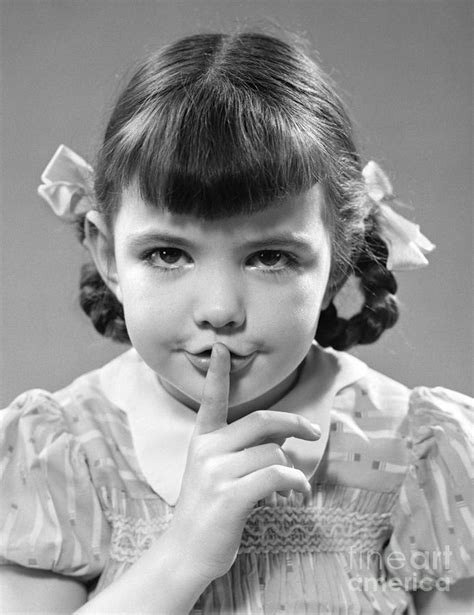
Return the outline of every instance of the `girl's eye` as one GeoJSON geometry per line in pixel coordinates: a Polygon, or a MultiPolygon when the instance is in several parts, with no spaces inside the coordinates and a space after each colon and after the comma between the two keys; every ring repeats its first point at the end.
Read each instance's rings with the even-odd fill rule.
{"type": "MultiPolygon", "coordinates": [[[[280,250],[262,250],[250,256],[246,264],[254,269],[267,273],[274,273],[283,272],[295,267],[296,263],[295,257],[288,253],[280,250]]],[[[151,249],[143,255],[143,259],[146,263],[155,268],[167,271],[175,270],[184,268],[193,262],[191,257],[181,249],[169,247],[151,249]]]]}
{"type": "Polygon", "coordinates": [[[250,257],[249,262],[251,267],[265,271],[281,271],[290,268],[295,262],[291,255],[285,252],[277,250],[263,250],[256,253],[250,257]]]}
{"type": "Polygon", "coordinates": [[[177,248],[168,247],[164,248],[155,249],[145,254],[145,260],[153,266],[165,269],[173,269],[178,268],[187,264],[190,262],[190,258],[182,250],[177,248]]]}

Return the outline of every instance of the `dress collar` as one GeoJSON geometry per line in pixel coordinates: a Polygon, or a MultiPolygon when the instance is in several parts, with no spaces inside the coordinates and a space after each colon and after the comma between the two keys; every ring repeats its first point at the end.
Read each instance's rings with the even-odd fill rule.
{"type": "MultiPolygon", "coordinates": [[[[135,350],[131,349],[99,370],[99,378],[101,389],[107,398],[127,414],[137,460],[144,477],[153,490],[171,506],[175,505],[179,495],[186,462],[187,452],[195,424],[196,413],[171,396],[161,385],[155,374],[140,357],[135,350]]],[[[289,437],[282,447],[296,467],[302,470],[309,479],[313,476],[326,449],[330,428],[330,414],[336,394],[362,377],[368,368],[365,364],[349,354],[321,348],[314,343],[302,366],[297,383],[293,389],[273,406],[272,410],[298,413],[321,426],[322,436],[316,443],[289,437]]]]}

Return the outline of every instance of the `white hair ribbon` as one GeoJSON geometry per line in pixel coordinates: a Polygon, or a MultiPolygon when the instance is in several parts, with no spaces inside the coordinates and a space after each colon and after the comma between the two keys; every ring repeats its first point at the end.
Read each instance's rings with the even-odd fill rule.
{"type": "Polygon", "coordinates": [[[428,262],[424,254],[433,251],[435,246],[428,238],[421,233],[419,225],[413,223],[394,211],[388,203],[397,203],[392,186],[387,176],[377,163],[369,161],[362,171],[368,195],[376,206],[375,215],[378,222],[381,236],[386,243],[388,248],[387,268],[391,270],[400,271],[415,269],[426,266],[428,262]]]}
{"type": "Polygon", "coordinates": [[[83,159],[68,147],[60,145],[41,175],[42,184],[38,188],[38,193],[50,206],[56,215],[62,219],[73,222],[79,215],[84,215],[94,207],[93,187],[93,168],[83,159]]]}

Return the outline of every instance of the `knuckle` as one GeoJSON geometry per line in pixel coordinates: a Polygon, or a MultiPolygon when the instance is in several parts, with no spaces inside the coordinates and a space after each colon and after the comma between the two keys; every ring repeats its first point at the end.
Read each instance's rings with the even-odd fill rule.
{"type": "Polygon", "coordinates": [[[292,471],[296,472],[295,479],[298,483],[299,485],[303,486],[307,485],[308,481],[305,475],[302,471],[295,468],[294,467],[292,471]]]}
{"type": "Polygon", "coordinates": [[[281,468],[282,467],[277,465],[273,465],[268,468],[268,480],[274,484],[277,483],[281,480],[283,476],[283,472],[281,468]]]}
{"type": "Polygon", "coordinates": [[[295,479],[296,478],[299,480],[306,480],[304,473],[299,469],[298,468],[294,468],[293,471],[295,475],[295,479]]]}
{"type": "Polygon", "coordinates": [[[282,465],[286,465],[287,463],[287,457],[285,453],[282,449],[281,447],[276,444],[275,443],[273,453],[275,458],[276,458],[278,464],[282,465]]]}
{"type": "Polygon", "coordinates": [[[215,458],[211,458],[206,460],[205,467],[205,472],[207,477],[211,484],[216,484],[219,477],[220,471],[219,473],[220,465],[215,458]]]}
{"type": "Polygon", "coordinates": [[[300,428],[306,428],[307,425],[306,424],[307,422],[305,418],[300,415],[292,415],[296,417],[296,426],[300,428]]]}
{"type": "Polygon", "coordinates": [[[279,450],[281,450],[280,446],[275,442],[271,442],[265,445],[268,449],[269,453],[272,455],[277,455],[279,450]]]}
{"type": "Polygon", "coordinates": [[[256,424],[257,424],[257,428],[263,429],[264,428],[268,425],[270,419],[270,415],[268,411],[264,410],[258,410],[252,414],[253,419],[256,424]]]}
{"type": "Polygon", "coordinates": [[[200,437],[201,438],[196,438],[191,442],[189,450],[190,453],[196,461],[196,462],[201,463],[205,462],[209,454],[209,444],[206,438],[200,437]]]}

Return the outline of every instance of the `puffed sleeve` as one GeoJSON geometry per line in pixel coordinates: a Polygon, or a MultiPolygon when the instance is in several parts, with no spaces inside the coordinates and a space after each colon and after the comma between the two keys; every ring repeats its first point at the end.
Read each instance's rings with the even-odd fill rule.
{"type": "Polygon", "coordinates": [[[448,589],[450,585],[463,578],[474,576],[472,482],[472,445],[474,409],[473,398],[442,388],[418,387],[411,393],[408,415],[408,445],[410,449],[410,463],[393,516],[393,533],[384,554],[384,561],[390,575],[398,579],[407,590],[448,589]]]}
{"type": "Polygon", "coordinates": [[[18,397],[10,407],[0,411],[0,563],[11,563],[72,576],[87,581],[98,576],[103,569],[109,538],[109,528],[90,477],[87,462],[80,441],[68,429],[62,409],[49,393],[34,389],[18,397]]]}

